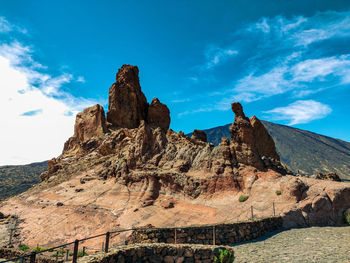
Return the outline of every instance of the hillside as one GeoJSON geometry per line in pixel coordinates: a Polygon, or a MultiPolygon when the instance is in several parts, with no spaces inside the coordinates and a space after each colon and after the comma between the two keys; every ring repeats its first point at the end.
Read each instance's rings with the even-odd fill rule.
{"type": "Polygon", "coordinates": [[[40,183],[40,177],[38,176],[48,168],[47,161],[43,161],[45,162],[31,163],[33,164],[23,165],[0,166],[0,199],[2,199],[11,196],[16,195],[25,191],[30,188],[34,184],[40,183]]]}
{"type": "MultiPolygon", "coordinates": [[[[321,172],[335,172],[343,179],[350,179],[350,143],[340,140],[299,129],[265,121],[262,122],[274,140],[276,145],[277,150],[283,162],[295,172],[299,171],[303,173],[310,174],[321,172]]],[[[47,161],[35,163],[26,165],[8,166],[0,166],[0,199],[24,192],[33,185],[40,182],[39,174],[47,170],[47,161]]],[[[222,137],[230,138],[229,128],[230,124],[205,130],[209,141],[217,145],[220,143],[222,137]]]]}
{"type": "MultiPolygon", "coordinates": [[[[275,141],[277,151],[281,157],[281,161],[297,173],[298,169],[301,173],[310,174],[321,172],[335,172],[343,179],[350,179],[350,143],[340,140],[299,129],[287,126],[264,121],[262,121],[265,127],[275,141]]],[[[232,124],[229,124],[205,130],[208,140],[216,145],[220,143],[222,137],[230,138],[229,126],[232,124]]]]}

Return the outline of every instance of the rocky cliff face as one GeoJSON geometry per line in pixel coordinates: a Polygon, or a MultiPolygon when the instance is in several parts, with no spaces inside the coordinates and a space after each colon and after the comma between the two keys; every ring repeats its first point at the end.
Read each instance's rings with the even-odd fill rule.
{"type": "Polygon", "coordinates": [[[160,127],[163,131],[167,131],[169,129],[170,123],[170,112],[167,106],[166,105],[161,103],[158,98],[154,98],[149,106],[148,111],[148,117],[147,119],[149,124],[154,127],[160,127]]]}
{"type": "Polygon", "coordinates": [[[141,120],[146,120],[147,116],[148,104],[139,84],[139,75],[138,77],[139,69],[135,66],[128,65],[124,65],[119,70],[116,76],[116,81],[111,87],[109,91],[109,108],[107,114],[107,120],[116,127],[135,128],[139,126],[141,120]]]}
{"type": "Polygon", "coordinates": [[[84,221],[82,228],[83,237],[113,228],[117,224],[121,227],[127,227],[150,223],[156,226],[166,226],[233,221],[250,216],[250,206],[270,206],[261,210],[270,217],[272,209],[271,205],[274,201],[279,214],[283,214],[287,225],[303,225],[321,223],[338,223],[342,220],[341,213],[350,206],[348,198],[349,187],[340,183],[336,186],[326,181],[321,188],[315,179],[299,179],[295,181],[293,176],[282,176],[287,173],[280,164],[272,139],[256,117],[250,120],[245,116],[242,106],[237,101],[231,105],[236,118],[230,128],[231,138],[223,138],[218,147],[206,142],[206,136],[203,131],[195,130],[191,139],[170,129],[170,110],[156,98],[148,105],[139,83],[137,67],[125,65],[117,72],[117,80],[110,89],[109,106],[106,123],[103,109],[99,104],[89,108],[77,115],[74,135],[66,142],[62,155],[49,161],[48,171],[42,174],[42,183],[16,198],[11,199],[3,203],[1,209],[5,213],[17,213],[24,221],[22,235],[29,242],[37,242],[42,239],[53,241],[59,231],[60,240],[69,239],[69,234],[74,230],[73,226],[84,221]],[[241,193],[249,194],[249,199],[244,203],[239,203],[238,198],[241,193]],[[328,209],[323,209],[321,204],[326,200],[316,201],[323,195],[328,201],[328,209]],[[46,228],[45,235],[34,235],[39,231],[38,227],[46,228]],[[41,218],[45,218],[41,225],[34,225],[30,222],[37,222],[41,218]],[[276,195],[277,190],[281,191],[282,195],[276,195]],[[300,221],[301,217],[308,220],[300,221]]]}
{"type": "Polygon", "coordinates": [[[276,150],[274,141],[262,123],[255,115],[250,118],[250,122],[253,128],[254,135],[255,139],[255,144],[260,157],[266,157],[274,160],[278,162],[280,162],[280,158],[276,150]]]}

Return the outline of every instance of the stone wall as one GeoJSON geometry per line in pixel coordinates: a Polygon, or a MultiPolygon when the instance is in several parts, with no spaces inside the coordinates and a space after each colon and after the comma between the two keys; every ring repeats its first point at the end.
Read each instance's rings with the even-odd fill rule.
{"type": "MultiPolygon", "coordinates": [[[[26,255],[28,255],[31,253],[26,253],[13,248],[6,248],[2,247],[1,249],[0,247],[0,261],[2,261],[2,259],[9,259],[19,257],[26,255]]],[[[56,261],[55,258],[53,258],[37,254],[36,257],[36,263],[59,263],[64,261],[62,260],[60,260],[56,261]]],[[[26,256],[26,261],[29,262],[30,256],[28,256],[27,258],[26,256]]]]}
{"type": "Polygon", "coordinates": [[[215,245],[228,245],[240,242],[247,241],[263,236],[268,233],[282,228],[283,221],[281,217],[271,217],[257,220],[227,224],[221,224],[201,226],[196,226],[181,228],[154,228],[137,230],[132,233],[128,241],[128,244],[145,243],[175,243],[175,234],[176,236],[176,244],[200,244],[213,245],[215,237],[215,245]]]}
{"type": "Polygon", "coordinates": [[[230,247],[218,247],[214,248],[213,246],[200,245],[170,244],[159,243],[157,244],[136,244],[112,248],[109,253],[105,254],[104,253],[88,256],[78,259],[78,263],[106,263],[150,262],[180,263],[185,262],[189,262],[208,263],[214,261],[214,255],[218,255],[218,249],[222,248],[230,250],[233,255],[233,249],[230,247]]]}

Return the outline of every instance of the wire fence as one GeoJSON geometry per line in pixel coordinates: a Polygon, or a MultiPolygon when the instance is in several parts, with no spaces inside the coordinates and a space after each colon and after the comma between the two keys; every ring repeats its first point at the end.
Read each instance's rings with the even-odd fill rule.
{"type": "MultiPolygon", "coordinates": [[[[67,243],[53,247],[36,251],[20,256],[0,261],[0,263],[11,262],[18,262],[22,263],[26,262],[29,257],[29,263],[35,263],[38,255],[44,254],[48,252],[56,252],[55,257],[56,261],[58,261],[58,257],[63,258],[63,261],[68,261],[72,260],[73,263],[77,263],[78,256],[83,256],[87,254],[87,251],[96,252],[103,252],[108,253],[110,248],[110,242],[113,235],[119,235],[126,232],[131,231],[154,230],[165,230],[174,229],[174,243],[177,244],[177,234],[179,230],[189,228],[197,228],[208,227],[208,225],[196,225],[198,226],[173,227],[169,228],[170,227],[142,227],[114,230],[101,234],[80,239],[67,243]],[[103,240],[101,248],[94,248],[83,246],[81,252],[78,247],[88,240],[99,238],[103,237],[103,240]],[[72,247],[72,251],[68,247],[72,247]]],[[[243,211],[241,214],[247,219],[253,220],[259,218],[266,218],[270,216],[275,217],[277,214],[275,201],[271,205],[263,207],[255,206],[251,206],[243,211]]],[[[213,226],[213,235],[212,237],[214,247],[215,245],[215,237],[216,235],[215,226],[213,226]]],[[[122,241],[113,245],[127,245],[127,241],[122,241]]],[[[13,231],[11,229],[10,244],[20,243],[22,242],[12,242],[12,235],[13,231]]],[[[38,244],[36,248],[40,248],[38,244]]]]}

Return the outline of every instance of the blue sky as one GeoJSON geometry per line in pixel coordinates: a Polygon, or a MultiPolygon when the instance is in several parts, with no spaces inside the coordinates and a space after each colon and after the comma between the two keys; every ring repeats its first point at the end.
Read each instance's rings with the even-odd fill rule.
{"type": "Polygon", "coordinates": [[[0,118],[1,140],[0,165],[28,163],[48,159],[60,154],[65,140],[73,134],[75,114],[86,107],[99,102],[107,111],[109,86],[114,82],[117,70],[125,63],[139,66],[141,86],[149,102],[155,97],[167,104],[171,112],[171,128],[178,131],[190,132],[194,129],[205,129],[232,122],[234,117],[229,105],[234,101],[241,101],[248,116],[255,115],[263,119],[350,141],[349,95],[350,89],[350,1],[270,1],[251,0],[232,1],[39,1],[2,0],[0,10],[0,118]]]}

